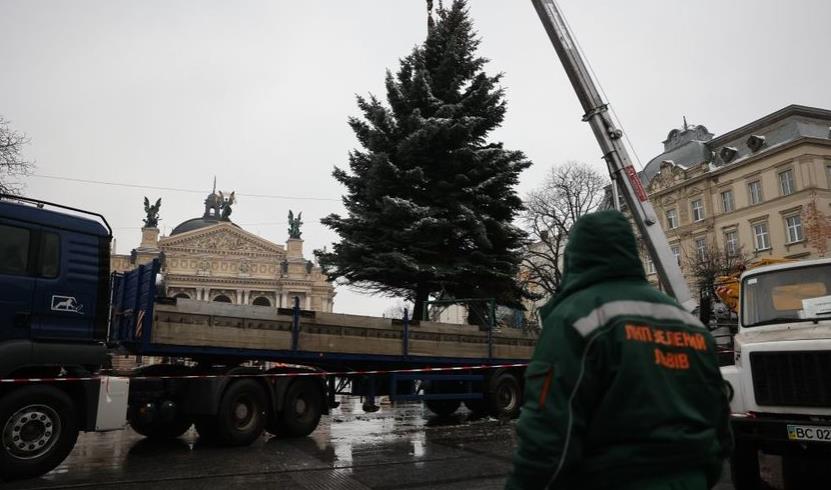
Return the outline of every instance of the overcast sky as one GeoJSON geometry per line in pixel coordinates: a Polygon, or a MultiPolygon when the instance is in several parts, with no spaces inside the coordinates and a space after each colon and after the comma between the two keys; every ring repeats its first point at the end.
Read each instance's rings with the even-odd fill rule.
{"type": "MultiPolygon", "coordinates": [[[[119,254],[139,245],[144,196],[163,198],[161,227],[165,234],[183,220],[200,215],[215,175],[220,189],[241,194],[231,218],[247,230],[282,244],[287,239],[287,211],[303,212],[306,254],[337,239],[318,220],[342,209],[339,199],[343,189],[330,177],[334,165],[346,166],[348,151],[357,145],[346,118],[357,113],[354,94],[383,94],[384,73],[426,36],[424,0],[270,1],[77,0],[73,1],[0,0],[0,114],[32,139],[25,156],[36,161],[39,175],[199,190],[195,193],[104,186],[34,177],[26,179],[27,195],[102,212],[114,227],[119,254]],[[255,198],[244,194],[282,195],[292,199],[255,198]]],[[[831,109],[831,67],[829,63],[831,4],[828,0],[626,0],[559,0],[564,11],[644,164],[659,152],[668,131],[681,125],[683,115],[718,135],[792,103],[831,109]]],[[[505,123],[491,138],[526,153],[535,165],[522,176],[521,194],[537,186],[551,165],[575,159],[602,167],[597,147],[557,57],[529,0],[470,0],[470,11],[482,40],[481,54],[491,60],[486,70],[503,73],[509,108],[505,123]]],[[[339,288],[335,311],[380,315],[394,300],[364,296],[339,288]]]]}

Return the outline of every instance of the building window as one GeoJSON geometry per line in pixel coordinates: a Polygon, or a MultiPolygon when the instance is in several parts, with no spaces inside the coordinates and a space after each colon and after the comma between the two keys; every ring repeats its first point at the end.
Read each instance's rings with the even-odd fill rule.
{"type": "Polygon", "coordinates": [[[766,250],[770,248],[770,240],[767,223],[757,223],[752,225],[755,243],[755,248],[757,251],[766,250]]]}
{"type": "Polygon", "coordinates": [[[678,219],[676,209],[672,209],[666,211],[666,217],[668,229],[673,229],[678,227],[678,219]]]}
{"type": "Polygon", "coordinates": [[[738,249],[738,234],[736,230],[731,230],[724,233],[725,252],[730,256],[734,256],[737,255],[738,249]]]}
{"type": "Polygon", "coordinates": [[[782,195],[785,196],[792,194],[795,190],[795,186],[794,182],[793,171],[790,169],[779,173],[780,190],[782,195]]]}
{"type": "Polygon", "coordinates": [[[214,302],[231,303],[231,299],[227,296],[223,294],[220,294],[213,299],[214,302]]]}
{"type": "Polygon", "coordinates": [[[271,306],[271,303],[269,299],[265,297],[261,296],[255,298],[252,304],[254,305],[261,306],[271,306]]]}
{"type": "Polygon", "coordinates": [[[722,209],[725,214],[731,212],[735,209],[734,202],[734,198],[732,190],[726,190],[726,191],[721,192],[722,209]]]}
{"type": "Polygon", "coordinates": [[[793,243],[798,242],[803,240],[803,229],[800,215],[793,215],[785,218],[785,222],[786,228],[787,233],[788,243],[793,243]]]}
{"type": "Polygon", "coordinates": [[[675,245],[671,247],[672,254],[674,255],[679,266],[681,265],[681,254],[679,245],[675,245]]]}
{"type": "Polygon", "coordinates": [[[762,182],[757,180],[749,183],[748,188],[749,201],[750,205],[753,205],[761,203],[763,199],[761,183],[762,182]]]}
{"type": "Polygon", "coordinates": [[[827,180],[828,184],[828,186],[831,190],[831,164],[825,166],[827,180]]]}
{"type": "Polygon", "coordinates": [[[693,221],[697,222],[703,220],[705,216],[704,211],[703,201],[700,199],[696,199],[691,202],[693,221]]]}
{"type": "Polygon", "coordinates": [[[190,297],[188,294],[184,293],[179,293],[175,295],[174,298],[180,299],[190,299],[190,297]]]}
{"type": "Polygon", "coordinates": [[[707,247],[706,238],[702,237],[700,238],[696,238],[694,242],[696,252],[696,256],[698,260],[703,260],[706,255],[707,247]]]}
{"type": "Polygon", "coordinates": [[[647,274],[654,274],[656,271],[654,262],[648,254],[645,259],[646,265],[646,270],[647,274]]]}

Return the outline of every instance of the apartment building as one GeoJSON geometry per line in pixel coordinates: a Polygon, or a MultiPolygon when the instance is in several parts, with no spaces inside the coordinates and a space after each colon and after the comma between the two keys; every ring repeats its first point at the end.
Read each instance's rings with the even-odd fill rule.
{"type": "MultiPolygon", "coordinates": [[[[728,252],[742,253],[754,258],[768,257],[802,259],[821,257],[828,255],[831,238],[831,110],[791,105],[716,137],[703,126],[685,124],[682,128],[672,130],[664,142],[664,152],[651,160],[641,172],[641,178],[669,239],[670,246],[693,287],[689,264],[712,245],[728,252]]],[[[657,281],[652,261],[645,254],[644,261],[650,280],[657,281]]]]}

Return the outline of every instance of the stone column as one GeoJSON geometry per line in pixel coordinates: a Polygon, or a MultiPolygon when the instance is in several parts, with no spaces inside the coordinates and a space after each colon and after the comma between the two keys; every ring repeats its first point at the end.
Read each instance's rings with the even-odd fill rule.
{"type": "Polygon", "coordinates": [[[146,228],[142,228],[142,239],[141,243],[140,248],[144,248],[158,250],[158,245],[159,229],[154,227],[150,228],[144,227],[146,228]]]}
{"type": "Polygon", "coordinates": [[[287,245],[286,250],[286,254],[289,262],[293,261],[290,259],[302,259],[303,255],[303,240],[301,239],[289,238],[286,243],[287,245]]]}
{"type": "Polygon", "coordinates": [[[306,295],[305,302],[305,310],[311,310],[311,296],[308,292],[306,295]]]}

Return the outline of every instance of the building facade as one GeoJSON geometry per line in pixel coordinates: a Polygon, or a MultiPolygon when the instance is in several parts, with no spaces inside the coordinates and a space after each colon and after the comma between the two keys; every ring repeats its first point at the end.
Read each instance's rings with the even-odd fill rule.
{"type": "MultiPolygon", "coordinates": [[[[126,271],[157,258],[161,260],[166,296],[199,300],[277,307],[291,307],[296,297],[302,309],[331,312],[333,308],[334,288],[317,265],[304,257],[303,240],[299,238],[299,224],[294,238],[289,238],[285,245],[273,243],[244,230],[229,219],[230,211],[223,213],[215,203],[223,200],[214,192],[206,200],[206,208],[203,216],[184,221],[173,229],[169,236],[160,236],[157,227],[142,228],[142,243],[128,255],[112,255],[111,260],[111,271],[126,271]]],[[[228,210],[233,201],[225,200],[228,210]]]]}
{"type": "MultiPolygon", "coordinates": [[[[673,253],[678,259],[692,287],[696,279],[690,276],[690,263],[707,252],[709,246],[729,254],[741,254],[752,260],[756,258],[780,258],[803,259],[827,256],[831,239],[831,110],[792,105],[715,138],[704,126],[685,124],[683,128],[672,130],[664,143],[664,152],[651,160],[641,173],[641,178],[666,234],[673,253]]],[[[657,282],[654,265],[645,253],[644,262],[651,281],[657,282]]]]}

